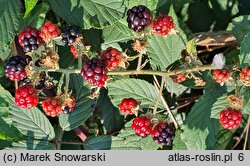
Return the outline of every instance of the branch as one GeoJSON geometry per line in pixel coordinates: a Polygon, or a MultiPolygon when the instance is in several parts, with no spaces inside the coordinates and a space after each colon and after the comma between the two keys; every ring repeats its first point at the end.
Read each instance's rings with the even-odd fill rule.
{"type": "MultiPolygon", "coordinates": [[[[166,71],[148,70],[142,70],[138,71],[136,70],[118,71],[111,71],[106,74],[110,75],[155,75],[163,77],[167,77],[173,75],[174,75],[185,72],[186,73],[194,72],[195,71],[200,71],[211,70],[214,68],[210,65],[199,65],[201,66],[196,66],[183,69],[177,69],[170,71],[166,71]]],[[[41,72],[42,71],[53,72],[70,73],[80,73],[81,69],[51,69],[41,68],[35,67],[34,70],[37,71],[41,72]]]]}
{"type": "MultiPolygon", "coordinates": [[[[171,120],[172,119],[176,129],[179,128],[179,125],[176,119],[170,109],[165,99],[161,93],[161,99],[163,103],[163,104],[165,107],[167,111],[170,116],[171,120]]],[[[159,85],[158,81],[157,80],[155,76],[154,78],[155,82],[154,80],[154,84],[156,88],[156,89],[158,92],[159,94],[159,86],[158,88],[157,83],[159,85]]]]}

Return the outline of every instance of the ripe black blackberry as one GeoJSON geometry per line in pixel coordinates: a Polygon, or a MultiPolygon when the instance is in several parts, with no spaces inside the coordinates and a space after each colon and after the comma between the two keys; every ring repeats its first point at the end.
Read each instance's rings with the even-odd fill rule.
{"type": "Polygon", "coordinates": [[[22,48],[23,48],[24,52],[30,52],[30,51],[38,49],[39,45],[43,42],[43,40],[40,36],[39,37],[40,33],[37,29],[27,26],[28,27],[25,27],[23,31],[20,33],[18,37],[18,41],[22,48]]]}
{"type": "Polygon", "coordinates": [[[146,6],[140,5],[139,6],[135,6],[127,11],[127,18],[128,26],[129,28],[134,30],[135,32],[139,32],[144,30],[146,26],[150,25],[150,24],[152,20],[152,15],[150,11],[146,6]]]}
{"type": "Polygon", "coordinates": [[[4,70],[5,74],[10,80],[15,81],[15,80],[18,81],[26,77],[27,75],[26,70],[25,72],[25,68],[27,64],[26,60],[23,57],[19,56],[14,56],[9,59],[9,60],[5,62],[4,66],[4,70]]]}
{"type": "Polygon", "coordinates": [[[80,73],[80,74],[83,78],[86,81],[92,86],[96,86],[100,87],[104,86],[107,79],[108,78],[107,73],[108,72],[106,66],[101,59],[94,58],[92,59],[87,61],[85,66],[82,69],[80,73]]]}
{"type": "Polygon", "coordinates": [[[74,26],[71,26],[67,27],[63,30],[62,35],[62,42],[64,46],[71,45],[75,42],[76,38],[79,37],[80,33],[80,31],[78,27],[74,26]]]}
{"type": "Polygon", "coordinates": [[[169,127],[168,123],[164,122],[159,122],[159,124],[158,122],[152,131],[151,130],[151,135],[155,143],[165,146],[171,146],[172,142],[172,141],[174,138],[174,133],[170,126],[169,127]]]}

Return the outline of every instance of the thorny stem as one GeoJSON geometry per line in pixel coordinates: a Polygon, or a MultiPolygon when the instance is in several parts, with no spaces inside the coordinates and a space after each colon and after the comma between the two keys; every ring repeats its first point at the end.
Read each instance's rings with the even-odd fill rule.
{"type": "Polygon", "coordinates": [[[250,114],[248,120],[246,127],[247,129],[246,130],[246,134],[245,139],[244,146],[243,150],[247,150],[246,149],[248,138],[249,129],[250,123],[250,114]]]}
{"type": "Polygon", "coordinates": [[[82,47],[78,48],[80,49],[77,49],[78,63],[78,68],[82,68],[82,50],[83,52],[82,47]]]}
{"type": "Polygon", "coordinates": [[[19,88],[18,87],[18,81],[15,81],[15,89],[19,88]]]}
{"type": "Polygon", "coordinates": [[[235,149],[237,146],[241,141],[244,136],[244,135],[247,131],[248,129],[249,131],[250,119],[250,115],[249,115],[247,124],[246,125],[241,135],[240,136],[240,137],[236,143],[233,147],[232,149],[235,149]]]}
{"type": "MultiPolygon", "coordinates": [[[[165,107],[167,111],[170,116],[171,120],[172,119],[176,129],[180,128],[179,127],[179,125],[176,119],[170,109],[163,95],[161,95],[161,99],[163,103],[163,104],[165,107]]],[[[156,88],[156,89],[158,92],[159,94],[159,86],[158,87],[157,84],[159,85],[158,81],[155,76],[154,78],[154,84],[156,88]]]]}
{"type": "MultiPolygon", "coordinates": [[[[153,114],[154,116],[157,112],[157,110],[160,100],[161,100],[162,92],[164,87],[165,81],[166,78],[164,77],[162,77],[161,83],[159,91],[157,98],[156,103],[153,110],[153,114]]],[[[155,75],[154,78],[156,79],[155,75]]]]}
{"type": "Polygon", "coordinates": [[[139,72],[141,70],[141,66],[143,54],[141,52],[139,55],[136,71],[139,72]]]}
{"type": "Polygon", "coordinates": [[[65,76],[66,81],[65,84],[65,88],[64,88],[66,95],[68,92],[69,87],[69,83],[70,77],[69,79],[70,74],[69,76],[70,73],[66,73],[65,76]]]}
{"type": "MultiPolygon", "coordinates": [[[[155,75],[163,77],[166,77],[174,75],[185,72],[187,73],[191,72],[200,71],[210,70],[215,69],[210,65],[202,65],[198,66],[195,66],[183,69],[177,69],[170,71],[166,71],[148,70],[142,70],[138,71],[134,70],[120,71],[112,71],[108,72],[108,75],[145,75],[155,75]]],[[[43,71],[52,72],[61,72],[66,74],[67,73],[80,73],[81,69],[53,69],[39,68],[38,67],[34,68],[35,71],[39,71],[39,72],[43,71]]]]}
{"type": "Polygon", "coordinates": [[[64,132],[59,126],[59,132],[57,136],[56,143],[56,149],[59,150],[61,149],[61,142],[64,132]]]}

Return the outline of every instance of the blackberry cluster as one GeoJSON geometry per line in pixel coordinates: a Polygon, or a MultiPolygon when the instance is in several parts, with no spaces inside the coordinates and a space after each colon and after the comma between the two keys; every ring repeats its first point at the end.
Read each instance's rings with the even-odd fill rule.
{"type": "Polygon", "coordinates": [[[119,108],[119,110],[123,113],[127,115],[133,115],[135,110],[132,109],[135,109],[137,106],[137,101],[135,99],[131,98],[124,98],[121,102],[119,108]]]}
{"type": "Polygon", "coordinates": [[[19,56],[14,56],[9,59],[9,60],[5,62],[4,66],[4,70],[5,74],[10,80],[15,81],[15,80],[18,81],[22,79],[27,76],[25,69],[26,65],[27,65],[26,61],[23,57],[19,56]]]}
{"type": "Polygon", "coordinates": [[[169,123],[163,122],[159,122],[154,128],[151,132],[151,135],[155,143],[165,146],[171,146],[172,142],[172,141],[174,138],[174,133],[173,131],[168,124],[169,123]]]}
{"type": "Polygon", "coordinates": [[[240,74],[240,79],[245,85],[249,86],[250,84],[250,66],[243,68],[240,74]]]}
{"type": "Polygon", "coordinates": [[[171,76],[171,77],[173,81],[173,82],[178,83],[184,82],[186,79],[186,75],[184,74],[180,74],[182,73],[178,74],[171,76]]]}
{"type": "Polygon", "coordinates": [[[61,31],[58,26],[58,25],[52,23],[51,21],[47,20],[46,20],[41,28],[41,32],[40,35],[44,41],[46,41],[51,38],[54,38],[60,36],[61,32],[61,31]]]}
{"type": "Polygon", "coordinates": [[[168,34],[170,30],[174,28],[174,24],[173,19],[171,16],[161,15],[160,15],[152,22],[151,26],[154,30],[156,34],[161,35],[163,36],[168,34]]]}
{"type": "Polygon", "coordinates": [[[152,125],[149,119],[148,118],[144,116],[139,116],[141,117],[135,118],[133,119],[132,128],[135,131],[136,135],[137,135],[143,138],[147,137],[151,132],[152,126],[152,125]]]}
{"type": "Polygon", "coordinates": [[[62,42],[64,46],[71,45],[75,42],[76,38],[78,38],[80,34],[80,31],[78,27],[74,26],[68,26],[70,27],[66,27],[63,31],[61,35],[62,35],[62,42]]]}
{"type": "Polygon", "coordinates": [[[48,98],[44,100],[43,100],[41,104],[42,104],[42,107],[45,112],[46,115],[49,116],[54,117],[58,116],[58,114],[62,112],[62,107],[59,99],[55,98],[48,98]]]}
{"type": "Polygon", "coordinates": [[[212,76],[213,74],[213,77],[217,83],[223,83],[227,81],[230,76],[230,75],[229,71],[225,68],[221,69],[216,69],[214,70],[212,76]]]}
{"type": "Polygon", "coordinates": [[[28,109],[29,109],[36,106],[37,105],[39,100],[38,95],[35,89],[32,85],[28,84],[21,86],[16,90],[15,97],[15,104],[21,108],[28,109]]]}
{"type": "Polygon", "coordinates": [[[39,45],[43,42],[43,40],[40,36],[40,32],[37,29],[29,27],[30,26],[28,26],[24,28],[23,32],[20,33],[18,39],[19,44],[21,45],[25,53],[26,52],[30,52],[30,51],[38,49],[39,45]]]}
{"type": "Polygon", "coordinates": [[[139,6],[135,6],[127,11],[127,17],[128,27],[136,32],[140,32],[144,30],[146,26],[150,25],[150,24],[152,20],[152,15],[150,11],[146,6],[140,5],[139,6]]]}
{"type": "Polygon", "coordinates": [[[107,69],[105,65],[101,59],[94,58],[92,59],[87,61],[85,65],[82,69],[80,73],[84,80],[88,82],[90,85],[94,86],[103,87],[108,77],[107,74],[107,69]]]}
{"type": "Polygon", "coordinates": [[[110,47],[108,48],[101,53],[101,58],[104,62],[106,65],[108,69],[114,70],[119,66],[121,58],[121,54],[120,53],[117,49],[110,47]]]}
{"type": "Polygon", "coordinates": [[[219,121],[222,126],[227,129],[231,130],[236,128],[241,124],[242,120],[242,114],[239,110],[229,109],[231,108],[223,110],[220,113],[220,119],[219,121]]]}

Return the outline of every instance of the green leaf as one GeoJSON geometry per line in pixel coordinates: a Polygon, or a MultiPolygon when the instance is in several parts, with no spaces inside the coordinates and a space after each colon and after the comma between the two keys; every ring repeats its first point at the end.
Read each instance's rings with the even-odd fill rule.
{"type": "Polygon", "coordinates": [[[53,148],[53,144],[49,143],[48,141],[42,140],[37,140],[30,139],[26,140],[17,142],[13,142],[12,145],[13,146],[5,149],[9,150],[52,150],[53,148]]]}
{"type": "Polygon", "coordinates": [[[10,125],[3,120],[4,119],[0,117],[0,140],[11,141],[17,141],[21,139],[22,138],[21,134],[17,129],[17,128],[12,125],[10,125]]]}
{"type": "Polygon", "coordinates": [[[28,16],[26,15],[29,14],[31,10],[35,7],[38,1],[39,0],[25,0],[25,6],[26,10],[24,16],[24,17],[28,16]]]}
{"type": "Polygon", "coordinates": [[[210,117],[215,119],[219,119],[220,118],[220,114],[221,110],[225,109],[229,107],[229,104],[227,98],[228,94],[227,93],[225,94],[217,99],[217,100],[213,105],[211,112],[211,116],[210,117]]]}
{"type": "Polygon", "coordinates": [[[1,59],[0,57],[0,77],[4,76],[4,65],[2,60],[1,59]]]}
{"type": "Polygon", "coordinates": [[[95,101],[89,98],[90,92],[90,90],[86,87],[85,87],[83,83],[83,78],[82,80],[81,76],[75,74],[71,74],[70,81],[70,87],[73,91],[74,95],[76,99],[76,106],[74,110],[74,111],[69,114],[63,114],[59,115],[59,122],[62,129],[68,131],[73,129],[84,123],[92,113],[92,109],[91,107],[94,103],[95,105],[95,101]]]}
{"type": "Polygon", "coordinates": [[[0,90],[0,95],[9,105],[9,111],[11,115],[11,117],[13,121],[13,125],[24,135],[35,138],[36,139],[46,139],[50,140],[54,139],[55,135],[54,130],[46,116],[37,108],[32,108],[28,110],[24,109],[20,109],[19,107],[15,105],[14,100],[14,99],[8,91],[4,90],[0,90]]]}
{"type": "Polygon", "coordinates": [[[106,49],[108,47],[113,47],[118,49],[121,50],[119,47],[119,45],[117,46],[118,43],[126,42],[132,38],[133,36],[132,32],[128,27],[126,22],[124,21],[126,20],[121,20],[112,25],[108,26],[103,29],[103,38],[104,42],[102,44],[102,49],[106,49]]]}
{"type": "Polygon", "coordinates": [[[125,127],[116,137],[112,137],[112,141],[111,148],[113,150],[155,150],[159,148],[161,146],[158,144],[154,143],[153,139],[149,136],[145,138],[142,138],[136,135],[132,128],[131,129],[132,121],[131,121],[127,123],[126,123],[125,127]]]}
{"type": "Polygon", "coordinates": [[[240,53],[239,57],[240,61],[241,67],[246,67],[250,65],[250,46],[249,48],[250,42],[250,33],[248,33],[244,39],[241,44],[240,53]]]}
{"type": "MultiPolygon", "coordinates": [[[[0,20],[0,55],[2,54],[9,49],[12,42],[13,41],[17,31],[18,31],[19,26],[20,14],[20,8],[19,10],[20,1],[18,0],[1,0],[0,3],[0,11],[1,15],[0,20]]],[[[6,60],[4,59],[8,57],[1,57],[1,59],[6,60]]]]}
{"type": "Polygon", "coordinates": [[[32,11],[28,14],[25,17],[21,22],[20,24],[20,28],[18,29],[22,30],[25,27],[29,25],[30,26],[35,28],[40,29],[44,22],[46,17],[46,13],[47,13],[49,9],[49,5],[46,3],[41,3],[37,5],[36,5],[32,11]]]}
{"type": "Polygon", "coordinates": [[[173,63],[177,60],[181,58],[180,52],[181,54],[181,52],[185,47],[182,42],[180,38],[176,35],[168,35],[167,37],[155,36],[153,35],[149,37],[147,46],[147,50],[151,65],[152,65],[153,69],[155,69],[159,68],[162,70],[166,70],[166,69],[169,65],[173,63]]]}
{"type": "Polygon", "coordinates": [[[156,10],[158,8],[163,5],[163,4],[167,2],[167,0],[131,0],[133,1],[129,0],[126,0],[125,3],[127,8],[129,9],[135,6],[142,5],[146,6],[147,7],[152,11],[156,10]]]}
{"type": "Polygon", "coordinates": [[[110,25],[112,24],[122,17],[124,13],[123,0],[115,0],[117,1],[109,0],[80,0],[82,1],[76,0],[63,0],[57,1],[53,0],[49,0],[49,4],[50,3],[53,10],[69,24],[74,25],[76,25],[85,29],[88,29],[93,27],[98,28],[104,28],[104,26],[110,25]]]}
{"type": "Polygon", "coordinates": [[[244,105],[242,111],[243,109],[243,114],[245,114],[249,115],[250,113],[250,88],[248,87],[246,88],[244,88],[242,93],[241,91],[241,95],[243,96],[244,101],[244,105]]]}
{"type": "MultiPolygon", "coordinates": [[[[180,34],[183,38],[186,42],[187,37],[183,30],[182,29],[180,24],[183,24],[176,14],[175,10],[174,9],[173,5],[171,5],[169,10],[168,15],[172,17],[174,22],[175,28],[176,29],[178,30],[180,34]]],[[[186,27],[184,28],[188,29],[188,27],[186,27]]],[[[173,4],[175,4],[174,2],[173,4]]]]}
{"type": "Polygon", "coordinates": [[[176,130],[175,133],[175,137],[173,141],[173,150],[187,150],[187,146],[186,146],[184,141],[182,140],[181,135],[182,131],[180,130],[176,130]]]}
{"type": "Polygon", "coordinates": [[[232,139],[233,133],[235,133],[230,130],[224,129],[223,130],[220,126],[220,130],[217,135],[215,144],[210,148],[208,149],[212,150],[210,149],[219,150],[225,150],[232,139]]]}
{"type": "Polygon", "coordinates": [[[209,147],[213,146],[216,140],[217,133],[219,132],[219,125],[220,125],[217,119],[212,119],[210,118],[211,114],[211,110],[213,105],[216,101],[218,97],[219,97],[226,92],[225,91],[222,87],[218,85],[214,85],[206,90],[204,95],[198,100],[192,108],[191,112],[188,114],[187,119],[186,119],[182,128],[184,132],[180,134],[183,141],[184,141],[187,147],[187,149],[192,150],[196,149],[197,150],[207,149],[209,147]]]}
{"type": "MultiPolygon", "coordinates": [[[[111,83],[108,83],[108,93],[111,98],[111,100],[116,107],[119,104],[123,98],[130,98],[130,97],[142,102],[140,106],[141,107],[150,108],[148,107],[154,106],[158,95],[157,91],[153,85],[143,80],[130,78],[128,79],[118,80],[111,83]]],[[[160,101],[159,107],[161,108],[165,108],[161,102],[160,101]]]]}
{"type": "Polygon", "coordinates": [[[111,141],[112,143],[111,136],[98,136],[100,137],[96,137],[91,139],[86,140],[86,144],[84,145],[84,149],[87,150],[110,150],[111,146],[111,141]]]}
{"type": "Polygon", "coordinates": [[[123,125],[123,116],[121,116],[120,112],[117,107],[114,106],[110,100],[107,94],[108,93],[107,90],[103,89],[102,89],[100,93],[100,95],[97,104],[97,109],[100,114],[101,119],[103,120],[103,124],[106,129],[108,134],[120,129],[123,125]]]}
{"type": "Polygon", "coordinates": [[[233,19],[233,27],[232,31],[238,42],[241,43],[245,37],[248,33],[250,28],[250,16],[240,16],[233,19]]]}

